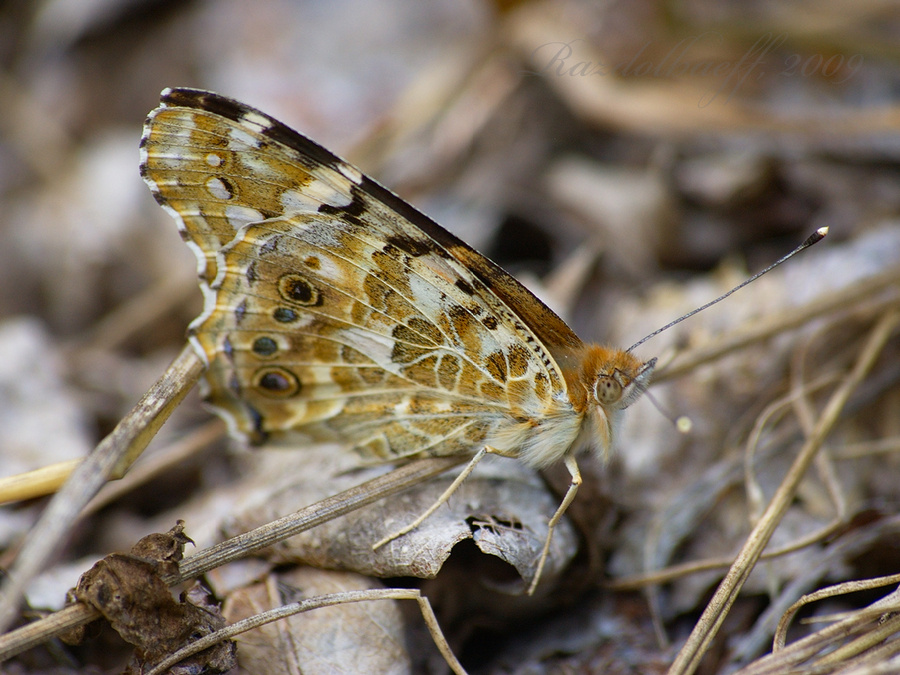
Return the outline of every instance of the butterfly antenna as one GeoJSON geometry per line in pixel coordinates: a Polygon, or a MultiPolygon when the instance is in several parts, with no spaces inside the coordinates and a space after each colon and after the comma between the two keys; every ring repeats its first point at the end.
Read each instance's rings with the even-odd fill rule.
{"type": "Polygon", "coordinates": [[[798,253],[822,240],[828,234],[828,227],[821,227],[801,244],[789,253],[717,298],[689,312],[646,336],[630,347],[626,351],[630,352],[645,342],[666,330],[723,300],[786,261],[798,253]]]}

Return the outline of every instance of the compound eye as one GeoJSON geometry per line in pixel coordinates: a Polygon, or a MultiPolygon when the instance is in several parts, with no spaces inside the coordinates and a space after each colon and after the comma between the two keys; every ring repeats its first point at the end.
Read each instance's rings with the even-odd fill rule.
{"type": "Polygon", "coordinates": [[[617,402],[622,397],[622,386],[610,376],[604,376],[597,377],[594,387],[594,396],[599,403],[609,405],[617,402]]]}

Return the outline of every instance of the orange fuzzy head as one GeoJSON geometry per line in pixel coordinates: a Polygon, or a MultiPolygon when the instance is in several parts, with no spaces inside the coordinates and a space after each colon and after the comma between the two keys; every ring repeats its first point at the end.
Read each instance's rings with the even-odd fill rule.
{"type": "Polygon", "coordinates": [[[577,412],[587,415],[591,422],[590,439],[603,459],[607,459],[614,443],[616,429],[621,411],[634,402],[648,387],[656,359],[644,362],[629,352],[594,344],[586,346],[578,361],[577,367],[565,373],[571,401],[577,412]]]}

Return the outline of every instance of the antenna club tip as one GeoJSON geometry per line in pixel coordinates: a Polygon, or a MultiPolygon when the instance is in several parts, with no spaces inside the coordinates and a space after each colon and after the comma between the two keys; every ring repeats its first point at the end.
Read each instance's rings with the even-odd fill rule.
{"type": "Polygon", "coordinates": [[[802,243],[798,249],[795,249],[794,253],[798,252],[803,249],[813,245],[819,242],[828,234],[829,229],[828,225],[823,227],[819,228],[802,243]]]}
{"type": "Polygon", "coordinates": [[[692,420],[686,416],[679,416],[676,421],[676,427],[678,431],[682,434],[687,434],[692,430],[693,424],[692,420]]]}

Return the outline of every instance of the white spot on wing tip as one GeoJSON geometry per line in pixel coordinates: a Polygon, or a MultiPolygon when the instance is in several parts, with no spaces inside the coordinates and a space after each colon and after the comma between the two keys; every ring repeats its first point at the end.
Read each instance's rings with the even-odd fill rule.
{"type": "Polygon", "coordinates": [[[339,172],[354,183],[358,185],[362,184],[363,175],[358,169],[346,163],[340,162],[337,166],[339,172]]]}
{"type": "Polygon", "coordinates": [[[270,119],[259,113],[250,111],[244,114],[241,118],[241,123],[254,128],[254,130],[261,132],[264,131],[272,126],[270,119]]]}
{"type": "Polygon", "coordinates": [[[304,193],[314,200],[321,204],[325,204],[337,208],[349,206],[352,202],[352,198],[349,185],[340,187],[343,189],[338,189],[326,182],[318,179],[309,183],[304,189],[304,193]]]}

